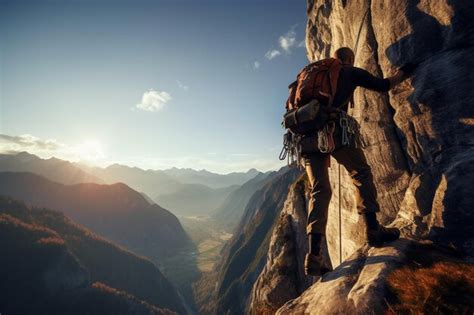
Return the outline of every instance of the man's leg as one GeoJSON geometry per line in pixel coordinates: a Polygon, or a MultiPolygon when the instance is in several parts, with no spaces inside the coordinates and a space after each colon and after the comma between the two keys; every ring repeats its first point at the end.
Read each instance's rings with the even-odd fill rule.
{"type": "Polygon", "coordinates": [[[315,153],[305,158],[305,169],[308,177],[311,190],[310,193],[310,198],[308,208],[307,234],[316,233],[324,235],[325,233],[328,214],[328,208],[332,193],[329,179],[327,162],[329,158],[328,154],[315,153]]]}
{"type": "Polygon", "coordinates": [[[305,271],[307,275],[320,275],[328,270],[322,270],[321,242],[325,233],[328,214],[328,207],[331,197],[331,190],[328,173],[327,165],[329,154],[315,153],[306,157],[304,161],[306,171],[309,181],[311,189],[308,210],[307,230],[309,247],[309,252],[306,256],[305,261],[305,271]]]}
{"type": "Polygon", "coordinates": [[[386,228],[377,222],[376,213],[380,211],[379,205],[377,201],[377,192],[373,180],[371,169],[367,162],[364,154],[361,148],[356,148],[349,146],[335,150],[332,154],[335,159],[346,168],[349,173],[356,188],[356,198],[358,213],[363,215],[364,221],[366,225],[366,234],[369,245],[374,246],[382,246],[384,242],[389,242],[398,239],[400,234],[399,230],[395,228],[386,228]]]}
{"type": "Polygon", "coordinates": [[[371,169],[367,162],[362,149],[358,148],[354,148],[350,146],[345,146],[333,152],[332,156],[337,160],[339,164],[343,165],[349,173],[356,188],[356,200],[358,213],[361,214],[372,212],[373,213],[380,211],[379,205],[377,201],[377,192],[373,180],[371,169]]]}

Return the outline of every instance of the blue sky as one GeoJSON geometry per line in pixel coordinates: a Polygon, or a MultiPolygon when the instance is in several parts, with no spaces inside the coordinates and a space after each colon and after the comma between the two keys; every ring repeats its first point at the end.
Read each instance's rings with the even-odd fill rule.
{"type": "Polygon", "coordinates": [[[283,164],[278,158],[283,130],[280,125],[287,93],[287,86],[294,78],[299,69],[307,63],[304,39],[306,20],[306,1],[227,1],[0,1],[0,72],[1,76],[0,103],[0,150],[26,150],[44,157],[54,155],[62,158],[87,161],[104,165],[115,162],[147,168],[190,167],[224,173],[255,167],[264,170],[276,168],[283,164]]]}

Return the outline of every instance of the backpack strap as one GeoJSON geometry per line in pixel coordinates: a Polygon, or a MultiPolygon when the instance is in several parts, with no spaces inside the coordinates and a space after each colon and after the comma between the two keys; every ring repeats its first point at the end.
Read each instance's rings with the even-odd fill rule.
{"type": "Polygon", "coordinates": [[[294,109],[294,101],[298,81],[294,81],[288,86],[289,92],[289,96],[286,102],[286,110],[289,111],[293,109],[294,109]]]}
{"type": "Polygon", "coordinates": [[[330,88],[330,95],[331,93],[329,100],[328,107],[332,105],[332,102],[337,91],[337,85],[340,72],[340,71],[342,67],[342,63],[337,59],[331,58],[329,67],[328,71],[330,88]]]}

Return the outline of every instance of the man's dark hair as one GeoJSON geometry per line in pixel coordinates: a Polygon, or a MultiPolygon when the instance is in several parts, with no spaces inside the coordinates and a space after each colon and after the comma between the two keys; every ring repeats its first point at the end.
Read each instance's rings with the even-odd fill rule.
{"type": "Polygon", "coordinates": [[[352,64],[354,61],[354,53],[351,48],[346,47],[342,47],[338,49],[337,49],[334,54],[334,57],[338,59],[343,63],[352,64]]]}

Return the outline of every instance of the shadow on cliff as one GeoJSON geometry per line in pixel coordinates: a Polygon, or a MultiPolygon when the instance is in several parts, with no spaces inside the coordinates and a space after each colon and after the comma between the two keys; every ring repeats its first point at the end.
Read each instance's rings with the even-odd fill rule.
{"type": "Polygon", "coordinates": [[[374,256],[368,251],[372,248],[367,245],[360,248],[352,257],[341,264],[334,270],[326,274],[321,278],[321,282],[329,282],[340,278],[357,276],[361,273],[362,269],[369,265],[382,264],[392,264],[394,263],[402,268],[408,263],[426,267],[430,267],[436,262],[448,262],[454,259],[459,262],[465,257],[463,253],[451,247],[440,246],[429,243],[424,244],[415,242],[406,238],[402,238],[385,246],[395,248],[400,252],[405,252],[403,256],[397,255],[380,255],[374,256]]]}
{"type": "MultiPolygon", "coordinates": [[[[361,269],[368,265],[383,263],[397,259],[397,256],[387,255],[369,256],[368,253],[370,247],[366,245],[359,249],[355,255],[354,254],[355,258],[351,259],[345,261],[341,264],[333,271],[324,275],[321,280],[321,282],[326,282],[335,280],[342,277],[347,277],[354,276],[360,273],[361,269]]],[[[398,248],[402,248],[407,246],[411,242],[407,239],[403,239],[403,238],[389,245],[398,248]]]]}
{"type": "MultiPolygon", "coordinates": [[[[411,28],[412,32],[391,45],[386,49],[386,55],[393,65],[399,67],[408,62],[419,65],[412,78],[413,93],[407,99],[410,106],[407,118],[413,118],[408,122],[403,141],[404,150],[408,153],[410,167],[415,176],[420,176],[420,185],[414,193],[421,216],[430,215],[435,207],[433,201],[441,184],[445,190],[442,199],[442,211],[438,214],[442,219],[444,227],[432,229],[430,234],[437,234],[437,239],[442,240],[447,231],[451,238],[444,241],[460,245],[464,242],[462,234],[469,235],[468,227],[473,225],[473,219],[469,212],[466,202],[458,201],[469,196],[459,182],[462,177],[455,177],[455,173],[472,170],[466,163],[460,162],[473,157],[464,157],[465,153],[474,146],[474,123],[471,103],[473,99],[472,88],[473,78],[471,73],[474,66],[474,54],[468,52],[474,45],[474,5],[473,1],[447,0],[446,4],[451,8],[438,14],[452,14],[435,17],[419,9],[420,0],[409,0],[405,14],[411,28]],[[454,176],[446,176],[449,171],[454,176]],[[443,24],[449,18],[450,22],[443,24]]],[[[471,179],[470,184],[465,180],[464,185],[474,184],[471,179]]]]}

